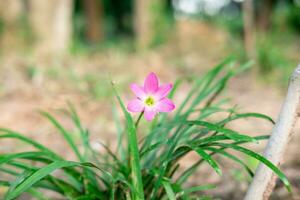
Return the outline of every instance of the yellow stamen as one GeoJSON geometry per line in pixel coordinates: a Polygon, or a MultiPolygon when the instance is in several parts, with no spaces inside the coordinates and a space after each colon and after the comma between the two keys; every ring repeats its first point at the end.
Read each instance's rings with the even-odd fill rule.
{"type": "Polygon", "coordinates": [[[145,101],[145,104],[149,106],[153,106],[155,103],[155,101],[153,97],[147,97],[145,101]]]}

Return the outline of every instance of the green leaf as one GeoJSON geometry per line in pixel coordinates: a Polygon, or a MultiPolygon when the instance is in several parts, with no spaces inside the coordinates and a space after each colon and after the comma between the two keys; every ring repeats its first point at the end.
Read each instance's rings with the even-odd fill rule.
{"type": "MultiPolygon", "coordinates": [[[[182,82],[180,79],[177,79],[174,84],[173,87],[168,96],[169,99],[172,99],[174,97],[175,93],[179,87],[182,82]]],[[[164,124],[166,121],[168,113],[161,113],[161,117],[162,116],[160,121],[159,124],[164,124]]]]}
{"type": "Polygon", "coordinates": [[[45,161],[45,159],[39,158],[43,156],[47,156],[51,157],[52,160],[56,160],[56,157],[52,157],[52,154],[48,154],[45,152],[20,152],[22,153],[8,154],[0,155],[0,165],[9,162],[10,160],[17,159],[23,159],[30,158],[32,160],[40,160],[45,161]]]}
{"type": "Polygon", "coordinates": [[[137,192],[133,194],[134,200],[142,200],[144,199],[144,195],[142,179],[141,168],[140,163],[139,150],[137,141],[136,130],[135,124],[131,116],[127,111],[124,105],[113,84],[114,83],[112,83],[115,94],[123,112],[125,116],[126,120],[128,137],[128,140],[130,152],[130,159],[132,174],[133,185],[135,189],[137,192]]]}
{"type": "Polygon", "coordinates": [[[67,197],[68,199],[72,199],[80,194],[81,190],[80,190],[81,188],[80,187],[78,191],[75,187],[74,187],[68,183],[62,180],[60,180],[50,176],[49,178],[53,184],[54,183],[62,192],[63,196],[67,197]]]}
{"type": "MultiPolygon", "coordinates": [[[[49,200],[49,199],[44,197],[44,194],[37,190],[33,188],[30,188],[28,191],[29,194],[34,197],[38,200],[49,200]]],[[[10,185],[11,184],[7,181],[1,181],[0,179],[0,186],[2,186],[9,187],[10,185]]]]}
{"type": "Polygon", "coordinates": [[[51,199],[45,198],[44,193],[41,192],[33,188],[30,188],[28,191],[28,192],[33,198],[34,196],[36,200],[49,200],[51,199]]]}
{"type": "MultiPolygon", "coordinates": [[[[77,177],[77,179],[73,179],[72,184],[68,183],[67,182],[63,180],[49,175],[47,176],[42,180],[38,182],[34,185],[34,187],[47,189],[59,193],[65,194],[65,189],[71,189],[74,191],[78,190],[76,191],[80,192],[82,189],[82,183],[78,180],[77,180],[80,175],[76,174],[73,175],[77,177]]],[[[34,172],[38,170],[39,170],[39,168],[20,162],[15,161],[11,161],[7,163],[7,164],[14,167],[14,168],[18,168],[29,172],[34,172]]],[[[75,170],[76,169],[68,168],[63,168],[64,172],[65,172],[66,178],[73,177],[69,174],[72,174],[75,170]]],[[[19,176],[19,173],[12,171],[3,171],[9,174],[13,175],[17,177],[19,176]]]]}
{"type": "Polygon", "coordinates": [[[176,197],[171,185],[169,181],[164,179],[162,182],[162,183],[164,187],[169,200],[176,200],[176,197]]]}
{"type": "MultiPolygon", "coordinates": [[[[32,161],[36,161],[47,164],[51,163],[53,161],[57,161],[57,159],[52,157],[51,159],[51,154],[50,155],[44,152],[21,152],[23,153],[9,154],[5,154],[0,156],[0,165],[3,164],[13,165],[18,164],[14,167],[18,167],[25,170],[30,170],[30,171],[38,169],[19,162],[12,162],[12,160],[17,159],[23,159],[32,161]]],[[[81,189],[81,182],[77,179],[80,175],[75,169],[69,168],[64,168],[64,174],[71,182],[78,191],[82,190],[81,189]]],[[[14,174],[12,175],[18,175],[18,173],[14,174]]]]}
{"type": "Polygon", "coordinates": [[[46,166],[39,169],[33,173],[28,177],[21,183],[18,186],[14,187],[16,188],[8,193],[7,194],[7,200],[9,200],[13,199],[17,197],[24,192],[28,190],[32,186],[36,183],[44,178],[50,174],[55,170],[67,167],[77,167],[75,166],[82,167],[86,167],[91,166],[90,164],[73,162],[69,161],[56,161],[46,166]]]}
{"type": "Polygon", "coordinates": [[[207,161],[208,164],[211,165],[212,168],[220,175],[222,175],[221,169],[219,167],[216,161],[208,154],[202,149],[200,148],[191,148],[195,151],[206,161],[207,161]]]}
{"type": "Polygon", "coordinates": [[[56,119],[48,113],[46,112],[41,112],[41,114],[47,118],[59,131],[65,139],[75,154],[81,162],[84,162],[85,160],[83,156],[81,155],[77,146],[73,140],[73,138],[71,136],[56,119]]]}
{"type": "Polygon", "coordinates": [[[212,131],[220,132],[224,134],[230,138],[231,139],[237,141],[258,142],[254,139],[255,138],[245,135],[239,134],[239,133],[229,129],[225,128],[222,127],[208,122],[202,121],[187,121],[186,123],[188,124],[200,126],[203,126],[212,131]]]}
{"type": "Polygon", "coordinates": [[[160,141],[156,143],[149,146],[143,151],[140,153],[140,157],[142,158],[144,156],[149,152],[151,152],[151,151],[156,149],[160,147],[161,145],[166,144],[167,144],[167,141],[160,141]]]}
{"type": "Polygon", "coordinates": [[[241,166],[245,168],[245,169],[249,174],[252,178],[254,175],[254,173],[252,171],[242,160],[235,156],[227,152],[222,149],[219,149],[211,147],[205,147],[203,148],[213,152],[223,155],[223,156],[228,158],[236,162],[241,165],[241,166]]]}
{"type": "Polygon", "coordinates": [[[239,114],[235,114],[232,116],[223,120],[217,124],[223,125],[221,124],[227,124],[227,123],[232,121],[234,120],[246,118],[252,117],[257,118],[264,119],[271,122],[271,123],[275,124],[275,121],[270,117],[266,115],[258,113],[243,113],[239,114]]]}
{"type": "Polygon", "coordinates": [[[85,129],[82,125],[79,117],[73,105],[69,102],[68,101],[68,105],[70,112],[70,116],[72,119],[75,125],[79,131],[81,139],[84,149],[84,157],[87,157],[87,152],[92,149],[91,148],[89,140],[89,137],[88,130],[85,129]]]}
{"type": "Polygon", "coordinates": [[[278,168],[271,162],[264,157],[250,150],[240,146],[232,144],[218,143],[214,143],[210,145],[213,146],[215,145],[233,149],[234,149],[243,153],[256,159],[260,161],[273,171],[281,180],[284,184],[289,192],[291,192],[291,186],[287,178],[279,168],[278,168]]]}
{"type": "Polygon", "coordinates": [[[185,189],[177,195],[179,196],[188,195],[188,194],[201,191],[215,189],[216,187],[217,186],[213,184],[209,184],[207,185],[203,185],[192,187],[185,189]]]}
{"type": "MultiPolygon", "coordinates": [[[[203,93],[208,87],[215,78],[222,70],[227,65],[233,61],[232,57],[228,57],[222,62],[216,66],[202,77],[196,80],[194,85],[187,95],[186,96],[186,97],[180,106],[179,106],[175,115],[175,118],[179,116],[184,108],[195,95],[199,89],[200,87],[200,92],[194,100],[192,104],[193,105],[197,105],[203,98],[203,93]]],[[[188,109],[191,111],[192,111],[193,107],[193,106],[188,109]]]]}
{"type": "Polygon", "coordinates": [[[0,167],[0,171],[4,173],[9,174],[15,176],[17,176],[19,173],[9,168],[0,167]]]}
{"type": "Polygon", "coordinates": [[[3,138],[12,138],[17,139],[24,142],[29,144],[38,149],[49,154],[51,154],[51,156],[62,160],[62,158],[58,155],[46,147],[35,141],[27,137],[22,135],[22,134],[12,131],[8,129],[0,128],[0,132],[4,132],[6,134],[0,134],[0,139],[3,138]]]}
{"type": "MultiPolygon", "coordinates": [[[[197,168],[204,160],[202,159],[200,159],[190,167],[183,172],[176,181],[177,184],[182,184],[195,172],[197,168]]],[[[206,138],[205,139],[205,144],[204,142],[200,142],[198,143],[202,145],[199,146],[203,148],[207,148],[209,147],[207,144],[207,143],[222,140],[224,139],[224,135],[215,135],[217,136],[213,136],[206,138]]],[[[267,135],[262,135],[264,136],[260,136],[254,137],[257,141],[268,139],[270,137],[267,135]]],[[[236,145],[239,144],[247,143],[247,141],[240,141],[238,142],[232,143],[236,145]]],[[[219,150],[223,150],[228,148],[230,147],[223,147],[219,150]]],[[[214,151],[211,155],[214,153],[215,153],[214,151]]]]}
{"type": "Polygon", "coordinates": [[[124,132],[121,126],[121,121],[114,103],[113,106],[113,110],[112,108],[113,116],[113,117],[115,124],[117,132],[117,148],[116,153],[121,155],[121,160],[124,161],[126,157],[126,151],[125,151],[123,146],[124,132]]]}
{"type": "Polygon", "coordinates": [[[74,198],[74,200],[93,200],[97,199],[97,195],[93,194],[88,194],[90,195],[85,195],[74,198]]]}
{"type": "Polygon", "coordinates": [[[168,171],[168,169],[170,170],[171,165],[170,161],[172,161],[173,153],[178,143],[181,136],[181,135],[185,132],[180,130],[185,127],[182,125],[181,124],[169,140],[166,146],[167,147],[163,155],[162,153],[161,156],[155,156],[159,158],[157,162],[161,166],[159,169],[158,173],[158,177],[154,184],[154,188],[151,194],[151,198],[149,199],[154,199],[157,192],[160,187],[161,187],[162,181],[168,171]]]}
{"type": "Polygon", "coordinates": [[[11,182],[10,185],[9,189],[6,194],[4,198],[4,199],[8,199],[7,196],[10,192],[14,190],[17,186],[18,185],[22,182],[28,177],[32,174],[33,174],[33,171],[26,170],[22,172],[23,173],[18,174],[15,180],[16,181],[11,182]]]}
{"type": "MultiPolygon", "coordinates": [[[[95,156],[95,153],[90,144],[89,139],[89,135],[88,130],[83,127],[81,123],[80,119],[73,105],[69,102],[68,101],[69,112],[67,112],[70,116],[71,117],[73,122],[77,128],[80,134],[81,140],[84,148],[84,152],[83,157],[81,154],[79,158],[81,162],[85,162],[87,160],[88,156],[88,152],[91,152],[92,156],[96,157],[95,156]]],[[[89,192],[93,192],[88,190],[92,190],[95,188],[99,188],[98,182],[97,181],[95,177],[95,173],[93,171],[84,169],[84,175],[86,179],[90,181],[90,183],[84,186],[87,187],[84,189],[88,191],[89,192]]],[[[79,154],[79,149],[78,152],[79,154]]]]}

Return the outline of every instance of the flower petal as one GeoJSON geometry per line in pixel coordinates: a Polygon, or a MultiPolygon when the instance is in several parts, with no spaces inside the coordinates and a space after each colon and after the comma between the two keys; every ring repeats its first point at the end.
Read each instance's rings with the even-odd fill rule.
{"type": "Polygon", "coordinates": [[[132,91],[139,99],[143,99],[144,98],[146,94],[142,87],[141,87],[136,84],[131,84],[130,87],[132,91]]]}
{"type": "Polygon", "coordinates": [[[152,121],[157,113],[156,111],[152,109],[147,109],[146,107],[144,114],[145,117],[147,121],[152,121]]]}
{"type": "Polygon", "coordinates": [[[175,109],[175,105],[174,104],[170,99],[166,98],[163,99],[158,102],[158,103],[157,107],[156,107],[159,112],[170,112],[175,109]]]}
{"type": "Polygon", "coordinates": [[[155,73],[150,73],[146,78],[144,84],[144,89],[146,93],[155,93],[158,89],[158,79],[155,73]]]}
{"type": "Polygon", "coordinates": [[[127,106],[128,111],[133,112],[142,112],[144,109],[144,105],[142,101],[138,99],[134,99],[130,101],[127,106]]]}
{"type": "Polygon", "coordinates": [[[171,90],[173,86],[172,84],[165,84],[161,86],[160,86],[156,93],[155,94],[158,99],[161,99],[167,96],[171,90]]]}

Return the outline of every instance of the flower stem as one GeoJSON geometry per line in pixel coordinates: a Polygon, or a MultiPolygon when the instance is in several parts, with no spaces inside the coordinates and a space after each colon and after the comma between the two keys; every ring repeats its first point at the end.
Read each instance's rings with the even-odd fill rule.
{"type": "Polygon", "coordinates": [[[145,111],[141,112],[136,122],[135,123],[135,127],[137,128],[141,118],[142,118],[142,117],[144,113],[144,112],[145,111]]]}

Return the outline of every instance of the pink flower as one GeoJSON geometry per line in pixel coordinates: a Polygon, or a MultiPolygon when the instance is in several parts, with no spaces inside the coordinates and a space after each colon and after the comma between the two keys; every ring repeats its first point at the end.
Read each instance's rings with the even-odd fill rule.
{"type": "Polygon", "coordinates": [[[172,88],[172,84],[164,84],[160,86],[159,85],[158,79],[155,73],[150,73],[147,77],[144,82],[144,87],[141,87],[136,84],[131,84],[130,88],[136,96],[136,98],[132,100],[128,103],[127,108],[130,112],[144,112],[145,117],[147,121],[152,121],[156,114],[160,112],[170,112],[174,110],[175,106],[171,100],[167,98],[168,93],[170,92],[172,88]]]}

